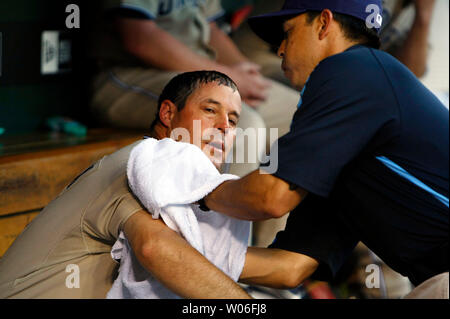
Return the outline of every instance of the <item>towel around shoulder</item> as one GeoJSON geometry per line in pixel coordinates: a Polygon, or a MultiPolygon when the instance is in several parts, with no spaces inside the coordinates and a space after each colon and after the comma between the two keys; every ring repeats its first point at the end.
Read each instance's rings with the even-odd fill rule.
{"type": "Polygon", "coordinates": [[[158,218],[162,209],[170,205],[180,205],[189,204],[200,200],[225,181],[239,178],[234,175],[220,173],[204,153],[196,146],[191,144],[178,142],[168,138],[161,140],[149,138],[142,142],[132,150],[127,167],[127,175],[130,186],[134,194],[138,196],[144,206],[152,212],[154,218],[158,218]]]}

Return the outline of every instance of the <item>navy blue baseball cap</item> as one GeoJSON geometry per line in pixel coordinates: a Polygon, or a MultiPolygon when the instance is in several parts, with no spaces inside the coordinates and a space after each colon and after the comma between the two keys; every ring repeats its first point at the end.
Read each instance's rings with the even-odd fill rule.
{"type": "Polygon", "coordinates": [[[275,45],[279,45],[283,39],[283,31],[282,26],[285,21],[308,11],[321,11],[328,9],[333,12],[352,16],[360,19],[366,22],[367,26],[380,30],[382,23],[382,0],[286,0],[281,10],[277,12],[270,13],[253,17],[248,20],[250,27],[260,38],[269,43],[275,45]]]}

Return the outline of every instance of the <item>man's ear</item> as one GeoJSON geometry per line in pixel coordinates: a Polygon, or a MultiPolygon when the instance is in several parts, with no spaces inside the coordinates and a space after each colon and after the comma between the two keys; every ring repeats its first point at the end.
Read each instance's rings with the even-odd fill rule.
{"type": "Polygon", "coordinates": [[[161,105],[159,113],[160,120],[166,127],[171,128],[171,123],[178,110],[176,105],[172,102],[169,100],[164,100],[161,104],[161,105]]]}
{"type": "Polygon", "coordinates": [[[318,20],[320,29],[319,32],[319,40],[322,40],[326,38],[329,34],[331,28],[331,24],[333,20],[333,13],[328,9],[324,9],[326,10],[323,10],[318,20]]]}

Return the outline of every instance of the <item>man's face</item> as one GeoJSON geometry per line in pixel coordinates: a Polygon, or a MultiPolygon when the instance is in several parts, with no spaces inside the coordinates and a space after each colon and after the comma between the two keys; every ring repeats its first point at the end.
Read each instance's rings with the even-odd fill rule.
{"type": "Polygon", "coordinates": [[[302,90],[309,76],[320,61],[321,51],[321,44],[318,38],[314,23],[310,25],[307,22],[307,14],[302,14],[286,21],[283,26],[285,38],[282,42],[278,51],[278,55],[283,59],[282,68],[286,76],[297,89],[302,90]]]}
{"type": "Polygon", "coordinates": [[[175,114],[171,122],[171,128],[185,128],[189,132],[192,144],[196,144],[195,137],[201,137],[201,145],[199,145],[203,151],[211,160],[218,170],[224,162],[228,153],[231,149],[236,135],[236,129],[241,111],[241,98],[239,92],[227,86],[214,83],[203,84],[189,96],[183,109],[175,114]],[[198,127],[201,132],[195,132],[198,127]],[[197,124],[193,121],[199,121],[197,124]],[[202,124],[199,127],[198,123],[202,124]]]}

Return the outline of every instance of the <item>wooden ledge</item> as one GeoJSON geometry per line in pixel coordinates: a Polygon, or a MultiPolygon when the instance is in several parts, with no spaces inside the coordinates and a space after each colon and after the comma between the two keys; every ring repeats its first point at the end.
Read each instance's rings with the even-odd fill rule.
{"type": "Polygon", "coordinates": [[[4,254],[15,239],[32,220],[38,215],[40,210],[56,197],[72,180],[93,163],[105,156],[142,138],[145,132],[127,131],[108,129],[91,130],[86,137],[82,138],[71,137],[58,134],[49,135],[48,133],[18,136],[11,138],[1,137],[0,143],[0,257],[4,254]]]}

